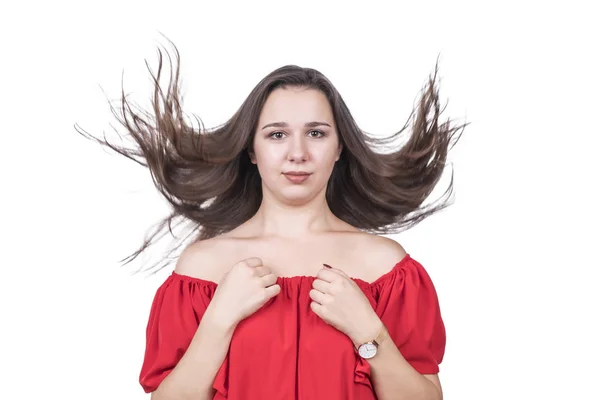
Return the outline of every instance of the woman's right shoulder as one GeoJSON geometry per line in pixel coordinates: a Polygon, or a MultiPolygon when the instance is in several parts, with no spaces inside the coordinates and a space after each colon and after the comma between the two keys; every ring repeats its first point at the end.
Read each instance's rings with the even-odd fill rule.
{"type": "Polygon", "coordinates": [[[194,242],[186,246],[179,256],[175,268],[175,273],[201,279],[215,282],[219,282],[224,274],[233,266],[231,258],[231,245],[226,238],[212,238],[194,242]]]}

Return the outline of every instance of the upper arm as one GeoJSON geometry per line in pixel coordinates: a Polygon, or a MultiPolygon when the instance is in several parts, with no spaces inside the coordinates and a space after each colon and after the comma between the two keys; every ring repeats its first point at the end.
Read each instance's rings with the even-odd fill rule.
{"type": "MultiPolygon", "coordinates": [[[[379,299],[385,299],[379,305],[378,312],[402,354],[414,369],[435,385],[441,396],[442,392],[441,384],[437,373],[440,369],[436,366],[442,361],[445,348],[445,329],[441,316],[436,291],[430,278],[421,264],[415,261],[402,265],[403,273],[390,280],[379,288],[379,299]]],[[[375,248],[380,253],[378,262],[383,263],[389,269],[408,254],[401,245],[390,239],[380,237],[375,248]]]]}

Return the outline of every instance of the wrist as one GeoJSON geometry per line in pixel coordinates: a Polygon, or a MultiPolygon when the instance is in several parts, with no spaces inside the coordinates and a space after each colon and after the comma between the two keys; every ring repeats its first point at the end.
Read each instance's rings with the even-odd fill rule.
{"type": "Polygon", "coordinates": [[[357,348],[364,343],[371,342],[377,338],[381,339],[385,330],[385,327],[382,321],[377,317],[370,322],[362,325],[360,330],[356,334],[351,337],[351,339],[356,349],[357,348]]]}
{"type": "Polygon", "coordinates": [[[213,330],[221,333],[225,335],[231,334],[235,329],[237,325],[237,321],[225,316],[228,314],[219,310],[211,303],[207,308],[202,318],[202,321],[213,330]]]}

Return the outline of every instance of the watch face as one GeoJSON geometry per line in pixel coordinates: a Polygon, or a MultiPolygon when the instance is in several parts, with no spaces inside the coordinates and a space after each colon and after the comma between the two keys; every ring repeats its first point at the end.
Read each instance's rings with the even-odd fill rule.
{"type": "Polygon", "coordinates": [[[376,346],[372,343],[365,343],[360,346],[358,350],[359,354],[362,358],[368,359],[374,357],[377,352],[377,346],[376,346]]]}

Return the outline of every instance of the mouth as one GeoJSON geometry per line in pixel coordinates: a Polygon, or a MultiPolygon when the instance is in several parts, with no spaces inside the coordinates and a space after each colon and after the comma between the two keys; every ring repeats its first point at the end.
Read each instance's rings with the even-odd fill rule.
{"type": "Polygon", "coordinates": [[[310,175],[310,173],[301,171],[291,171],[289,172],[282,173],[285,175],[298,176],[310,175]]]}
{"type": "Polygon", "coordinates": [[[304,182],[309,178],[311,174],[306,172],[288,172],[283,174],[286,178],[289,181],[295,184],[300,184],[304,182]]]}

